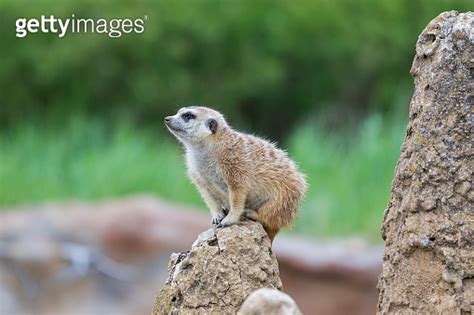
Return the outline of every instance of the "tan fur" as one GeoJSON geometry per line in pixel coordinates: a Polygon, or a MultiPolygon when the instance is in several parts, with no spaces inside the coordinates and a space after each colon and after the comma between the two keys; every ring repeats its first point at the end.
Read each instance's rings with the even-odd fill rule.
{"type": "Polygon", "coordinates": [[[216,111],[205,107],[189,107],[181,109],[175,116],[167,117],[167,125],[169,129],[185,146],[188,175],[197,187],[220,227],[228,226],[240,221],[243,216],[261,222],[272,240],[281,227],[289,227],[295,218],[306,188],[305,176],[299,172],[296,165],[283,150],[277,148],[274,144],[255,136],[239,132],[229,127],[223,116],[216,111]],[[210,119],[216,120],[218,128],[214,133],[210,131],[207,125],[210,119]],[[187,122],[182,119],[183,113],[191,113],[197,117],[187,122]],[[224,217],[222,208],[230,209],[229,213],[224,217]],[[180,128],[184,131],[175,131],[180,128]]]}

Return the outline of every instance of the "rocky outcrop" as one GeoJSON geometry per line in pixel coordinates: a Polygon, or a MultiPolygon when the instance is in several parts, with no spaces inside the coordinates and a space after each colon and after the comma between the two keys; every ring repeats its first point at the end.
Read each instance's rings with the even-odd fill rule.
{"type": "Polygon", "coordinates": [[[172,255],[169,263],[167,285],[158,293],[153,310],[153,314],[202,313],[231,314],[236,313],[247,296],[252,292],[260,288],[270,288],[281,289],[282,285],[280,280],[277,260],[272,251],[270,241],[262,226],[255,222],[247,221],[245,222],[215,231],[211,229],[201,234],[193,245],[190,251],[172,255]]]}
{"type": "Polygon", "coordinates": [[[441,14],[429,23],[419,37],[416,47],[416,54],[411,71],[415,81],[415,90],[410,106],[409,123],[393,181],[391,199],[385,212],[382,233],[385,245],[383,270],[378,283],[379,292],[378,314],[469,314],[474,311],[474,191],[472,185],[474,162],[473,138],[474,44],[474,14],[451,11],[441,14]]]}

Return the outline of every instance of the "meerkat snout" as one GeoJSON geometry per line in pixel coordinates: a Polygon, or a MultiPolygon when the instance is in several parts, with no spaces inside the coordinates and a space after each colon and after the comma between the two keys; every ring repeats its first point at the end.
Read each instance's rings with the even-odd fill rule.
{"type": "Polygon", "coordinates": [[[244,217],[258,221],[263,225],[272,241],[281,227],[290,226],[296,215],[307,186],[305,176],[299,172],[295,163],[287,156],[286,152],[278,148],[272,143],[258,137],[237,131],[229,126],[221,113],[206,107],[193,106],[181,108],[174,116],[165,117],[165,124],[171,133],[184,144],[186,152],[186,163],[189,177],[197,187],[204,200],[211,211],[213,224],[218,228],[226,227],[239,222],[244,217]]]}

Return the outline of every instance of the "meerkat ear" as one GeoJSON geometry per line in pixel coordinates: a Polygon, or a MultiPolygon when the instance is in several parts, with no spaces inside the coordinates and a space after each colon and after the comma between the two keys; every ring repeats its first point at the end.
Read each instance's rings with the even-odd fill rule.
{"type": "Polygon", "coordinates": [[[207,125],[210,130],[213,134],[216,133],[216,132],[218,128],[218,124],[216,120],[211,118],[207,121],[207,125]]]}

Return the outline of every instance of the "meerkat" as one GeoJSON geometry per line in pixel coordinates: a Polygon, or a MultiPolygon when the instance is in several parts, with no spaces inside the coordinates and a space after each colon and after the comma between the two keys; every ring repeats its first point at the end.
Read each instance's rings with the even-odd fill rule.
{"type": "Polygon", "coordinates": [[[298,167],[288,156],[286,152],[278,148],[272,143],[256,136],[240,132],[229,126],[222,114],[215,110],[200,106],[183,107],[173,116],[169,116],[164,119],[164,123],[171,133],[184,145],[188,175],[197,188],[212,213],[212,223],[217,228],[223,228],[237,223],[244,218],[259,221],[263,226],[272,241],[281,227],[289,227],[295,218],[302,199],[307,187],[305,176],[298,171],[298,167]]]}

